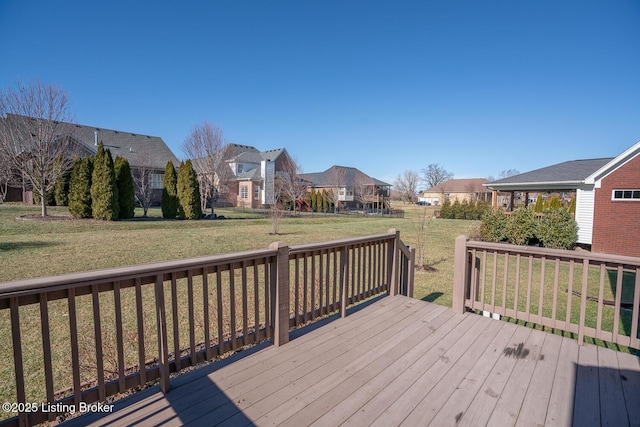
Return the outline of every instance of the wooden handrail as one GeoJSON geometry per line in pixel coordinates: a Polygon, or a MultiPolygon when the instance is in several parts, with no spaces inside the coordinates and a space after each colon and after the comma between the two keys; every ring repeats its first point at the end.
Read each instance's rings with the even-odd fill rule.
{"type": "MultiPolygon", "coordinates": [[[[288,342],[289,329],[334,312],[346,315],[348,306],[375,295],[388,292],[393,281],[399,284],[398,291],[410,296],[413,288],[413,251],[402,243],[396,230],[383,234],[293,246],[276,243],[265,249],[172,261],[0,283],[0,312],[7,309],[6,336],[11,332],[14,380],[14,396],[0,396],[5,401],[59,403],[66,406],[103,401],[110,396],[156,381],[165,393],[171,389],[169,374],[266,339],[271,339],[276,346],[288,342]],[[68,335],[55,333],[61,319],[50,314],[65,307],[68,335]],[[33,324],[33,316],[39,317],[40,326],[38,335],[24,328],[25,318],[33,324]],[[26,369],[35,366],[44,371],[43,385],[39,384],[26,369]],[[61,365],[58,353],[65,348],[71,350],[70,366],[61,365]],[[28,352],[24,348],[43,348],[41,355],[28,352]],[[88,366],[82,356],[87,354],[96,354],[88,366]],[[29,395],[35,390],[42,389],[42,395],[29,395]]],[[[29,425],[45,421],[55,421],[56,412],[22,412],[8,421],[8,425],[29,425]]]]}
{"type": "Polygon", "coordinates": [[[579,251],[560,250],[496,243],[469,241],[466,236],[459,236],[456,241],[454,275],[453,310],[460,314],[466,309],[487,312],[573,333],[581,344],[588,337],[638,349],[640,345],[638,334],[638,322],[640,315],[640,258],[579,251]],[[605,298],[605,294],[611,294],[610,301],[605,298]],[[622,302],[623,294],[627,301],[622,302]]]}

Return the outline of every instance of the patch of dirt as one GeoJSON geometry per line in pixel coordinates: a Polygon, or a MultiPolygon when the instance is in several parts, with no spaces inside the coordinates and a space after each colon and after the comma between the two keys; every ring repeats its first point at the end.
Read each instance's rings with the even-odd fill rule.
{"type": "Polygon", "coordinates": [[[29,214],[27,215],[22,215],[15,218],[18,220],[22,220],[45,221],[50,221],[67,220],[71,220],[75,219],[71,216],[65,215],[50,215],[44,216],[37,214],[29,214]]]}

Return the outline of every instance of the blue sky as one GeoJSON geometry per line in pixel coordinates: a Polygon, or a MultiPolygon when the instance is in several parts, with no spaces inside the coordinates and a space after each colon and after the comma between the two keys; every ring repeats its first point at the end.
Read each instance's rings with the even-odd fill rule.
{"type": "Polygon", "coordinates": [[[502,170],[513,168],[523,172],[567,160],[616,156],[640,139],[640,2],[636,0],[594,1],[476,1],[472,0],[370,1],[138,1],[6,1],[0,1],[0,87],[36,80],[61,86],[70,96],[77,123],[162,137],[178,156],[183,157],[181,146],[192,127],[205,120],[221,126],[230,142],[252,145],[262,150],[285,147],[306,172],[320,172],[335,164],[355,167],[388,183],[405,170],[419,171],[436,162],[460,178],[497,176],[502,170]]]}

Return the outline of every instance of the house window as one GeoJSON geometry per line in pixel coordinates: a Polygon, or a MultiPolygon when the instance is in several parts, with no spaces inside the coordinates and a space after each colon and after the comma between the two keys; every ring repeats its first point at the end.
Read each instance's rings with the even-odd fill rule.
{"type": "Polygon", "coordinates": [[[237,169],[236,174],[239,175],[243,173],[243,164],[239,163],[239,165],[238,163],[236,167],[237,169]]]}
{"type": "Polygon", "coordinates": [[[640,189],[618,190],[614,189],[612,193],[612,200],[635,201],[640,201],[640,189]]]}
{"type": "Polygon", "coordinates": [[[254,189],[254,198],[255,200],[259,200],[260,198],[260,188],[259,186],[255,186],[254,189]]]}
{"type": "Polygon", "coordinates": [[[152,189],[162,189],[163,187],[163,182],[164,174],[161,174],[151,173],[149,177],[150,185],[152,189]]]}
{"type": "Polygon", "coordinates": [[[243,185],[241,186],[240,187],[240,198],[243,199],[248,199],[248,186],[244,185],[243,185]]]}

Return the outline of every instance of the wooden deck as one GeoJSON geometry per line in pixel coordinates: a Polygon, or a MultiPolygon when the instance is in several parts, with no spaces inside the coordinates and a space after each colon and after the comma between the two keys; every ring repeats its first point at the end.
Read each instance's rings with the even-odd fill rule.
{"type": "Polygon", "coordinates": [[[280,347],[261,345],[172,379],[170,392],[165,395],[155,386],[116,403],[115,412],[102,417],[93,414],[68,421],[69,425],[179,425],[252,425],[321,426],[350,425],[356,426],[479,425],[503,426],[510,425],[640,425],[640,363],[638,357],[591,345],[578,346],[575,340],[472,314],[456,315],[449,308],[400,296],[383,298],[345,318],[339,318],[307,331],[292,332],[292,341],[280,347]]]}

